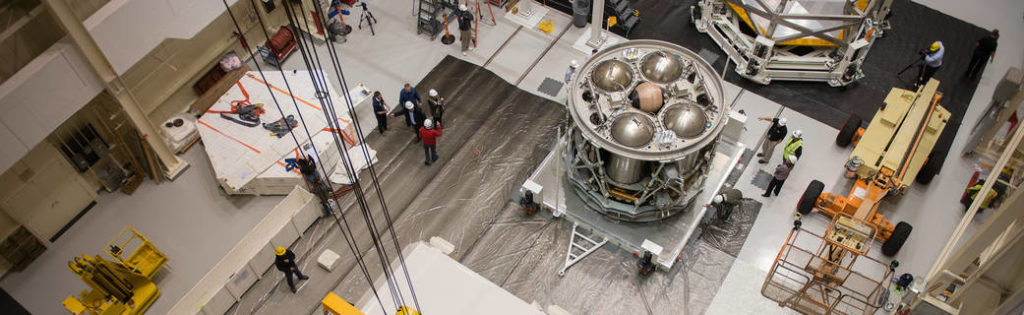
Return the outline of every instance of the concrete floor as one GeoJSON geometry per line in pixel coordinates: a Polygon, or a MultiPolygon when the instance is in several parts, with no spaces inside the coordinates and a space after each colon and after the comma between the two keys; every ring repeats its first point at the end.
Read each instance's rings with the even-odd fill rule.
{"type": "MultiPolygon", "coordinates": [[[[84,288],[83,284],[66,269],[65,263],[77,254],[98,252],[125,225],[135,226],[171,258],[169,272],[158,282],[164,293],[150,311],[157,314],[171,305],[278,201],[281,197],[224,197],[215,185],[209,163],[198,149],[185,155],[193,167],[176,181],[156,186],[146,182],[133,196],[103,195],[96,206],[25,271],[5,276],[0,285],[29,310],[37,314],[62,314],[61,299],[84,288]]],[[[371,39],[366,30],[355,30],[348,42],[338,46],[350,85],[361,82],[382,92],[394,108],[401,83],[420,81],[445,55],[454,55],[468,61],[485,67],[522,89],[557,102],[565,99],[562,93],[553,97],[537,92],[537,86],[546,77],[561,81],[569,59],[583,60],[587,54],[571,47],[584,30],[570,28],[562,34],[569,17],[556,12],[548,13],[556,26],[551,35],[515,24],[497,15],[497,26],[480,25],[479,47],[463,58],[456,45],[446,46],[415,33],[409,1],[369,2],[380,23],[375,26],[378,35],[371,39]],[[554,47],[543,53],[549,44],[557,39],[554,47]],[[499,47],[512,37],[500,53],[499,47]],[[540,56],[537,66],[529,67],[540,56]]],[[[841,176],[841,165],[850,151],[832,145],[836,130],[784,108],[781,114],[790,119],[790,129],[801,128],[807,136],[805,156],[778,197],[763,200],[749,183],[759,168],[750,166],[736,185],[764,205],[747,241],[706,313],[713,314],[792,313],[759,295],[759,287],[790,227],[796,201],[811,178],[823,181],[827,190],[844,191],[848,184],[841,176]]],[[[902,262],[899,272],[925,273],[962,216],[961,207],[952,196],[958,196],[971,173],[974,160],[951,155],[941,173],[931,185],[914,185],[906,195],[883,210],[894,221],[906,220],[916,227],[903,250],[895,258],[902,262]]],[[[924,0],[918,2],[986,28],[999,28],[1003,33],[995,62],[987,66],[964,122],[970,127],[987,104],[995,84],[1008,66],[1024,66],[1024,37],[1010,35],[1024,31],[1020,13],[1024,11],[1024,2],[1012,0],[992,0],[984,6],[957,0],[924,0]]],[[[752,118],[741,141],[752,148],[757,143],[768,124],[752,120],[757,116],[775,114],[781,106],[750,93],[743,93],[736,101],[737,109],[744,109],[752,118]]],[[[805,218],[805,227],[824,229],[827,219],[817,214],[805,218]]],[[[970,128],[961,128],[950,152],[959,152],[970,128]]],[[[734,100],[740,89],[727,84],[727,99],[734,100]]],[[[322,296],[327,292],[307,289],[301,295],[322,296]]],[[[297,56],[285,64],[288,70],[301,62],[297,56]]],[[[974,226],[985,220],[987,212],[975,221],[974,226]]],[[[778,153],[766,170],[780,159],[778,153]]]]}
{"type": "Polygon", "coordinates": [[[131,226],[151,240],[170,259],[163,272],[157,275],[157,283],[162,295],[151,307],[150,314],[163,314],[187,291],[229,250],[279,202],[283,196],[226,196],[215,182],[212,169],[202,147],[198,145],[182,157],[190,163],[190,168],[174,181],[154,185],[152,181],[147,181],[131,196],[120,194],[101,194],[97,205],[85,215],[24,271],[8,274],[0,281],[0,285],[25,308],[34,314],[67,314],[61,303],[68,295],[76,295],[88,287],[67,268],[68,261],[81,254],[102,255],[109,259],[103,248],[126,226],[131,226]]]}

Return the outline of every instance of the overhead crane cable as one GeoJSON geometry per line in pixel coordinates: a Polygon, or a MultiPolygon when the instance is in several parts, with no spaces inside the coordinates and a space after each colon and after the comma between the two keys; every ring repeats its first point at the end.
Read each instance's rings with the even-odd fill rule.
{"type": "MultiPolygon", "coordinates": [[[[349,227],[347,235],[344,227],[348,227],[347,219],[343,228],[337,217],[332,216],[345,238],[347,244],[355,259],[380,306],[384,309],[383,304],[370,276],[357,244],[354,237],[351,233],[351,228],[349,227]],[[352,239],[349,243],[349,235],[352,235],[352,239]]],[[[236,30],[238,31],[243,42],[247,42],[238,22],[226,0],[222,0],[236,30]]],[[[255,57],[253,52],[249,50],[250,59],[254,61],[256,68],[264,82],[268,82],[265,75],[255,57]]],[[[268,91],[272,99],[279,111],[283,115],[280,105],[270,88],[269,84],[267,84],[268,91]]],[[[259,23],[264,34],[269,39],[263,20],[257,16],[259,23]]],[[[293,140],[298,143],[297,138],[292,134],[293,140]]],[[[255,3],[249,2],[255,7],[255,3]]],[[[345,219],[342,212],[342,220],[345,219]]],[[[336,197],[334,202],[338,203],[336,197]]]]}
{"type": "MultiPolygon", "coordinates": [[[[394,245],[415,305],[417,309],[420,309],[417,296],[413,287],[411,280],[399,242],[397,235],[394,230],[394,225],[379,184],[379,179],[373,165],[369,163],[368,168],[371,175],[371,179],[384,212],[388,229],[392,235],[393,246],[394,245]]],[[[348,85],[340,66],[340,63],[337,52],[333,45],[333,39],[329,36],[326,38],[328,51],[333,66],[340,81],[343,90],[348,92],[348,85]]],[[[354,105],[349,94],[345,92],[344,97],[347,106],[350,112],[355,112],[354,105]]],[[[314,6],[316,12],[321,21],[326,21],[326,15],[321,8],[314,6]]],[[[357,130],[362,130],[358,118],[353,114],[353,123],[357,130]]],[[[369,154],[365,148],[362,151],[365,159],[369,160],[369,154]]],[[[360,132],[358,136],[361,142],[365,140],[360,132]]]]}
{"type": "MultiPolygon", "coordinates": [[[[397,297],[396,308],[406,304],[400,287],[395,279],[395,274],[390,265],[390,258],[383,246],[380,233],[376,229],[377,224],[371,212],[361,189],[356,192],[364,217],[367,222],[367,227],[371,230],[371,236],[378,254],[385,277],[391,291],[393,299],[397,297]]],[[[321,65],[315,46],[312,42],[311,35],[305,35],[301,34],[297,39],[304,63],[309,70],[315,67],[319,70],[321,65]],[[309,42],[305,40],[305,36],[310,36],[309,42]]],[[[310,71],[310,78],[317,88],[323,87],[325,97],[321,99],[322,108],[330,109],[325,114],[332,125],[337,124],[338,119],[337,114],[333,112],[333,102],[326,88],[326,80],[321,71],[310,71]]],[[[289,21],[293,26],[299,20],[294,13],[294,7],[291,11],[286,11],[289,15],[289,21]]],[[[355,175],[356,170],[349,164],[345,170],[355,175]]],[[[346,149],[339,153],[351,161],[346,149]]],[[[313,30],[309,26],[307,19],[302,19],[307,30],[313,30]]],[[[299,6],[300,12],[305,12],[304,6],[300,1],[299,6]]],[[[345,146],[336,141],[336,145],[345,146]]],[[[356,176],[349,177],[354,179],[356,176]]]]}
{"type": "MultiPolygon", "coordinates": [[[[350,176],[358,188],[355,193],[375,247],[381,260],[383,271],[393,298],[397,297],[402,306],[406,305],[400,288],[395,279],[395,274],[390,265],[390,259],[385,248],[379,232],[376,228],[377,224],[369,208],[362,191],[360,181],[354,176],[350,176]]],[[[333,126],[338,125],[338,117],[334,109],[333,100],[329,97],[329,93],[326,88],[327,82],[322,71],[310,71],[310,76],[316,88],[322,86],[323,93],[328,96],[320,99],[322,107],[325,111],[329,125],[333,126]]],[[[319,56],[309,34],[310,39],[307,43],[304,35],[300,33],[296,40],[302,53],[304,63],[307,69],[312,69],[310,59],[318,69],[322,69],[319,56]]],[[[351,165],[351,159],[340,140],[336,139],[335,144],[339,150],[339,154],[344,157],[343,164],[350,175],[355,174],[356,170],[351,165]]],[[[291,6],[286,6],[286,11],[290,23],[295,27],[298,19],[291,6]]],[[[302,19],[307,30],[311,30],[307,19],[302,19]]],[[[299,6],[300,12],[305,12],[304,6],[300,1],[299,6]]],[[[364,155],[369,161],[368,154],[364,147],[364,155]]],[[[365,141],[360,133],[360,142],[365,141]]]]}
{"type": "MultiPolygon", "coordinates": [[[[311,47],[312,53],[308,54],[315,57],[311,58],[315,64],[313,65],[318,69],[324,69],[323,64],[320,60],[320,56],[315,45],[313,44],[311,38],[309,43],[302,47],[311,47]]],[[[337,114],[335,108],[333,99],[328,97],[327,99],[327,103],[324,108],[328,109],[329,116],[331,121],[337,123],[337,114]]],[[[381,264],[386,264],[389,270],[385,271],[390,273],[390,277],[395,278],[395,272],[390,266],[391,259],[389,253],[388,255],[386,249],[382,248],[382,256],[384,259],[381,264]]],[[[323,72],[315,72],[316,76],[319,80],[318,84],[325,86],[328,84],[323,72]]],[[[397,293],[401,301],[402,305],[407,305],[405,301],[404,294],[402,294],[400,285],[395,283],[397,293]]],[[[371,211],[367,213],[373,227],[376,228],[377,224],[371,211]]],[[[379,231],[374,230],[375,235],[380,242],[381,246],[383,246],[383,239],[379,231]]],[[[307,19],[303,19],[303,23],[307,30],[312,30],[307,19]]],[[[366,160],[371,160],[365,147],[362,152],[366,160]]],[[[304,7],[304,3],[299,3],[300,12],[306,12],[306,8],[304,7]]],[[[372,181],[376,188],[380,193],[380,186],[376,181],[372,181]]],[[[318,12],[322,13],[321,9],[315,6],[314,7],[316,10],[312,12],[318,12]]],[[[360,133],[359,138],[362,143],[365,140],[360,133]]],[[[400,248],[396,247],[396,252],[401,252],[400,248]]],[[[357,124],[356,130],[361,130],[357,124]]],[[[327,19],[323,17],[322,21],[326,21],[327,19]]],[[[406,280],[411,286],[411,281],[406,280]]],[[[355,113],[354,109],[349,112],[355,113]]],[[[407,270],[405,272],[406,276],[408,276],[407,270]]],[[[348,90],[346,86],[344,90],[348,90]]],[[[391,221],[387,221],[389,225],[391,221]]],[[[355,121],[357,118],[353,118],[355,121]]]]}
{"type": "MultiPolygon", "coordinates": [[[[371,175],[372,181],[377,191],[378,198],[382,203],[382,208],[384,209],[389,230],[392,234],[393,238],[392,240],[399,258],[401,264],[415,304],[419,309],[418,301],[409,276],[400,247],[397,241],[397,236],[394,232],[393,228],[393,224],[379,185],[379,181],[371,164],[371,175]]],[[[340,64],[337,58],[337,53],[334,49],[333,45],[328,45],[328,52],[331,57],[330,59],[339,77],[342,81],[344,91],[348,89],[343,73],[340,69],[340,64]]],[[[322,8],[314,6],[315,12],[321,17],[321,21],[329,20],[324,15],[322,8]]],[[[345,94],[345,99],[348,105],[350,112],[355,112],[351,100],[350,95],[345,94]]],[[[319,61],[319,56],[314,45],[310,44],[312,48],[318,67],[323,66],[319,61]]],[[[354,123],[357,129],[361,130],[361,126],[357,117],[353,117],[354,123]]],[[[337,116],[331,99],[329,107],[334,116],[337,116]]],[[[364,148],[362,151],[365,159],[370,160],[368,151],[364,148]]],[[[305,12],[304,4],[300,3],[300,9],[305,12]]],[[[334,42],[329,36],[327,39],[328,43],[334,42]]],[[[359,137],[361,141],[366,141],[360,133],[359,137]]],[[[322,79],[323,85],[326,85],[326,80],[322,79]]],[[[307,29],[313,29],[308,27],[306,23],[307,29]]],[[[323,73],[319,73],[322,78],[323,73]]]]}
{"type": "MultiPolygon", "coordinates": [[[[382,259],[382,268],[385,274],[388,284],[389,290],[392,294],[392,302],[396,304],[396,308],[400,306],[403,302],[397,299],[401,297],[400,291],[396,291],[396,284],[391,280],[394,271],[390,271],[390,265],[382,259]]],[[[345,146],[336,134],[332,134],[336,146],[339,150],[339,154],[342,159],[343,165],[350,178],[355,178],[355,172],[354,168],[351,164],[351,160],[346,151],[341,147],[345,146]]],[[[304,39],[304,35],[300,32],[295,39],[299,47],[300,54],[303,56],[303,61],[308,71],[312,69],[309,62],[309,51],[306,47],[307,44],[304,39]]],[[[368,207],[357,179],[354,183],[356,187],[355,193],[360,209],[364,214],[364,221],[369,212],[368,207]]],[[[381,247],[378,234],[375,229],[370,228],[371,237],[373,241],[375,249],[380,257],[384,248],[381,247]]],[[[297,19],[291,5],[286,5],[285,10],[291,26],[297,26],[295,22],[297,19]]],[[[335,129],[341,129],[337,122],[337,116],[326,115],[329,116],[327,120],[329,126],[335,129]]],[[[325,104],[324,99],[331,103],[330,96],[322,98],[317,97],[321,103],[321,109],[326,108],[331,104],[325,104]]],[[[346,228],[347,226],[355,244],[355,238],[351,232],[351,226],[346,222],[346,228]]],[[[314,90],[320,90],[319,84],[314,80],[314,90]]],[[[328,180],[327,184],[330,190],[333,191],[333,186],[328,180]]],[[[320,160],[321,168],[326,175],[326,169],[320,160]]],[[[322,73],[315,71],[309,71],[310,74],[322,73]]],[[[327,89],[323,89],[324,95],[328,95],[327,89]]],[[[307,136],[313,142],[307,128],[307,136]]],[[[341,205],[335,196],[335,203],[341,205]]],[[[303,119],[303,125],[305,126],[304,118],[300,115],[300,119],[303,119]]],[[[316,148],[314,143],[314,152],[318,155],[316,148]]],[[[288,86],[287,79],[283,78],[288,86]]],[[[298,106],[296,102],[296,109],[298,112],[298,106]]],[[[368,268],[366,274],[368,279],[368,268]]],[[[362,257],[361,252],[358,257],[362,257]]],[[[344,219],[343,211],[342,215],[344,219]]],[[[283,71],[282,76],[284,77],[283,71]]]]}

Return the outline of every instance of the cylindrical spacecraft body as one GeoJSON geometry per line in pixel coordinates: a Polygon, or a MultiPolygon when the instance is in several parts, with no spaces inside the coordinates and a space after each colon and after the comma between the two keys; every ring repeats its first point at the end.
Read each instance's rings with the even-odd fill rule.
{"type": "Polygon", "coordinates": [[[691,51],[674,44],[653,40],[632,40],[605,48],[580,67],[569,84],[567,106],[571,123],[562,157],[566,167],[567,180],[588,207],[616,220],[635,222],[657,221],[688,210],[703,187],[720,133],[725,123],[727,107],[724,103],[721,79],[706,61],[691,51]]]}

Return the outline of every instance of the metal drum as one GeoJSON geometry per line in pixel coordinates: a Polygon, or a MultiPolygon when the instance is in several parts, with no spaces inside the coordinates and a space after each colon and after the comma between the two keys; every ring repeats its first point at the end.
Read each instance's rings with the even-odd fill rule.
{"type": "Polygon", "coordinates": [[[567,180],[588,207],[616,220],[636,222],[656,221],[689,210],[701,188],[710,165],[711,154],[726,120],[726,113],[721,80],[708,63],[691,51],[674,44],[652,40],[635,40],[608,47],[594,56],[578,70],[587,75],[576,76],[568,85],[568,114],[573,124],[562,158],[567,170],[567,180]]]}

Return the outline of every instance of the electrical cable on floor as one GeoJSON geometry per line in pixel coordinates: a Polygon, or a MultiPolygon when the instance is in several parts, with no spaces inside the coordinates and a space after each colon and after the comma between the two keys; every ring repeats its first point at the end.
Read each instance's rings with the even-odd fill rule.
{"type": "MultiPolygon", "coordinates": [[[[382,266],[383,271],[397,308],[405,305],[404,296],[394,279],[394,272],[391,268],[389,256],[383,246],[380,233],[376,229],[377,225],[361,188],[354,192],[366,223],[382,266]]],[[[333,103],[325,84],[326,80],[322,78],[323,73],[319,71],[311,71],[311,80],[318,91],[318,94],[323,93],[324,97],[319,98],[329,125],[333,130],[341,130],[337,114],[333,110],[333,103]],[[318,90],[323,86],[323,91],[318,90]]],[[[314,67],[322,69],[316,49],[312,42],[311,35],[300,34],[296,39],[305,64],[308,70],[314,67]],[[305,36],[310,36],[309,42],[306,41],[305,36]]],[[[342,155],[346,170],[355,180],[357,186],[359,181],[355,179],[358,171],[351,165],[351,161],[344,144],[339,141],[335,133],[335,143],[339,150],[339,154],[342,155]]],[[[294,26],[298,20],[293,9],[289,5],[286,9],[290,23],[294,26]]],[[[306,30],[311,30],[308,20],[304,19],[306,30]]],[[[303,4],[299,3],[300,12],[306,12],[303,4]]],[[[360,134],[360,143],[365,143],[360,134]]]]}
{"type": "MultiPolygon", "coordinates": [[[[371,176],[371,180],[385,215],[388,230],[392,235],[392,241],[395,248],[411,294],[416,308],[422,312],[420,305],[409,275],[405,260],[398,241],[398,237],[394,230],[394,223],[392,219],[380,186],[378,177],[375,168],[372,163],[368,163],[368,167],[371,176]]],[[[338,55],[333,45],[333,39],[329,36],[326,38],[328,51],[333,67],[341,82],[342,89],[347,92],[343,94],[346,105],[350,113],[355,113],[355,109],[351,97],[345,76],[340,64],[338,55]]],[[[322,8],[314,6],[317,15],[321,21],[327,20],[322,8]]],[[[357,115],[352,115],[354,125],[357,130],[362,130],[361,125],[357,115]]],[[[362,150],[365,159],[370,160],[368,150],[365,146],[362,150]]],[[[361,143],[365,143],[365,138],[361,132],[356,132],[361,143]]],[[[337,115],[332,106],[331,111],[335,117],[337,115]]]]}
{"type": "MultiPolygon", "coordinates": [[[[352,242],[349,242],[348,236],[343,229],[342,234],[344,235],[349,247],[357,261],[357,263],[363,272],[367,282],[370,286],[376,298],[383,309],[384,307],[366,268],[365,263],[359,253],[358,248],[353,236],[352,242]]],[[[243,43],[247,42],[239,24],[226,0],[222,0],[237,31],[242,34],[241,39],[243,43]]],[[[249,54],[262,78],[264,82],[268,82],[259,64],[256,60],[254,53],[250,50],[249,54]]],[[[284,115],[279,103],[271,90],[270,91],[269,82],[267,87],[271,97],[282,116],[284,115]]],[[[270,38],[266,31],[266,28],[262,19],[257,16],[260,25],[264,35],[270,38]]],[[[298,146],[297,138],[292,134],[293,139],[298,146]]],[[[250,4],[256,7],[254,2],[250,0],[250,4]]],[[[336,224],[338,219],[335,217],[336,224]]],[[[341,227],[339,222],[339,229],[341,227]]],[[[294,96],[292,96],[294,102],[294,96]]]]}

